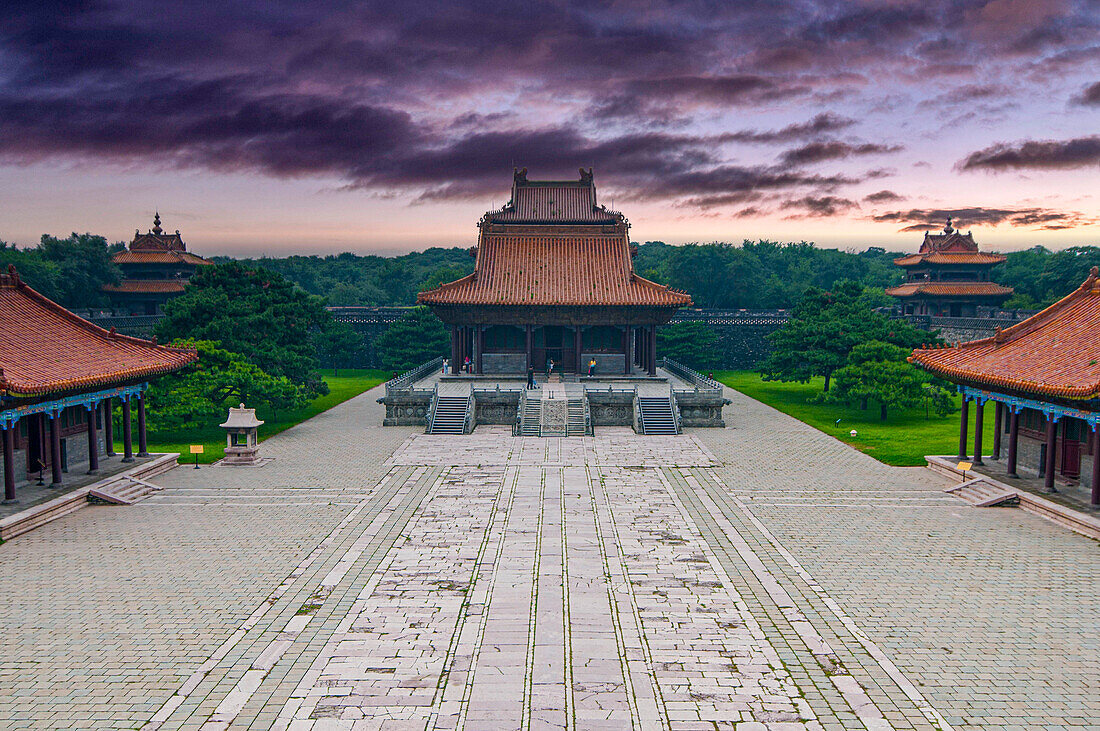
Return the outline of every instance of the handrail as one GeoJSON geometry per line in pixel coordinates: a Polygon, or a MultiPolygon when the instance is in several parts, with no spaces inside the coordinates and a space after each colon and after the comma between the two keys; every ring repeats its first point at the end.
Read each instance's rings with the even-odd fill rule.
{"type": "MultiPolygon", "coordinates": [[[[707,391],[722,393],[722,387],[720,383],[676,361],[666,357],[660,360],[662,367],[695,386],[692,391],[696,392],[707,391]]],[[[674,391],[684,392],[687,390],[673,387],[674,391]]]]}
{"type": "Polygon", "coordinates": [[[633,409],[635,425],[635,432],[639,434],[645,434],[644,419],[643,419],[637,387],[635,385],[633,403],[633,409]]]}
{"type": "Polygon", "coordinates": [[[522,435],[522,424],[523,416],[525,412],[528,394],[526,388],[525,388],[519,398],[515,422],[513,424],[513,436],[522,435]]]}
{"type": "Polygon", "coordinates": [[[590,406],[586,394],[582,394],[582,397],[584,406],[585,434],[590,436],[594,434],[594,430],[591,417],[590,406]]]}
{"type": "Polygon", "coordinates": [[[473,432],[473,418],[476,413],[476,408],[474,408],[476,400],[472,392],[467,396],[463,425],[463,434],[467,434],[473,432]]]}
{"type": "Polygon", "coordinates": [[[431,372],[442,367],[443,357],[441,356],[432,360],[406,372],[390,380],[385,383],[386,393],[388,397],[401,393],[414,391],[413,384],[420,380],[426,375],[431,372]]]}
{"type": "Polygon", "coordinates": [[[682,427],[680,410],[675,397],[675,393],[670,393],[669,398],[674,420],[675,432],[677,434],[682,434],[682,427]]]}
{"type": "Polygon", "coordinates": [[[438,387],[437,383],[434,388],[433,388],[429,411],[427,417],[426,433],[431,433],[434,425],[434,420],[436,416],[439,396],[438,387]]]}

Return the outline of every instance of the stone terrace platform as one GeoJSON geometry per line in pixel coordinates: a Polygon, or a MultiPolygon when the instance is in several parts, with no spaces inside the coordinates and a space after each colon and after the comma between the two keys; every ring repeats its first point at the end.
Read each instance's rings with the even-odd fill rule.
{"type": "MultiPolygon", "coordinates": [[[[572,392],[585,394],[594,426],[635,426],[636,398],[671,398],[685,427],[723,427],[722,410],[727,401],[720,384],[696,372],[669,361],[663,361],[654,377],[637,370],[632,374],[599,374],[592,376],[569,373],[548,375],[538,371],[535,376],[538,389],[542,389],[549,381],[568,384],[572,392]]],[[[433,396],[473,397],[474,425],[511,425],[515,423],[526,380],[526,375],[503,375],[443,374],[440,366],[422,367],[386,384],[384,426],[426,426],[431,417],[433,396]]]]}
{"type": "Polygon", "coordinates": [[[132,507],[90,507],[1,546],[0,728],[293,729],[297,731],[400,728],[553,729],[969,729],[1096,728],[1100,725],[1100,596],[1096,543],[1020,510],[976,509],[941,491],[944,483],[926,469],[890,468],[776,411],[728,391],[727,427],[658,438],[609,427],[587,437],[526,438],[492,425],[462,437],[423,435],[408,427],[382,428],[378,390],[347,402],[263,443],[273,462],[262,468],[177,469],[158,478],[165,490],[132,507]]]}

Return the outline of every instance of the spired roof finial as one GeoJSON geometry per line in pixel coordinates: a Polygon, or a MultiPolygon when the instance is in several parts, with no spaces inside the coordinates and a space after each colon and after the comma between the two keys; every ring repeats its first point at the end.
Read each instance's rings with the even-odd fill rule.
{"type": "Polygon", "coordinates": [[[159,215],[159,211],[156,211],[154,219],[154,226],[152,230],[153,233],[159,235],[162,233],[161,222],[159,215]]]}
{"type": "Polygon", "coordinates": [[[952,226],[952,217],[948,216],[946,224],[943,231],[947,234],[951,234],[954,230],[952,226]]]}

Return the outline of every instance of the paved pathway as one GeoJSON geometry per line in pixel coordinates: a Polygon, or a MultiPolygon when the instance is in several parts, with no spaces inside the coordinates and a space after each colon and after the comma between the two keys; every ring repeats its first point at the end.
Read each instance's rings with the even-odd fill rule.
{"type": "Polygon", "coordinates": [[[370,392],[264,443],[274,461],[261,468],[178,469],[159,479],[168,489],[135,507],[92,507],[0,547],[0,633],[0,728],[305,729],[448,728],[886,729],[1100,727],[1099,566],[1096,544],[1015,509],[975,509],[945,494],[928,471],[886,467],[811,429],[737,394],[725,417],[732,427],[672,437],[638,437],[627,429],[600,429],[595,437],[548,439],[512,437],[508,429],[482,427],[464,438],[377,427],[382,415],[370,392]]]}

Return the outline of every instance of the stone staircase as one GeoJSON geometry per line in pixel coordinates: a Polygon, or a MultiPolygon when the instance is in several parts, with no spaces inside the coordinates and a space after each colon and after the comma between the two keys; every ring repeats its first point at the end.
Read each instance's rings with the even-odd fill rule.
{"type": "Polygon", "coordinates": [[[672,396],[643,396],[639,395],[637,400],[639,412],[639,421],[640,433],[648,435],[674,435],[679,433],[678,426],[675,416],[672,396]]]}
{"type": "Polygon", "coordinates": [[[472,394],[464,396],[446,396],[440,395],[437,399],[428,421],[427,434],[463,434],[466,430],[466,420],[468,409],[472,408],[472,394]]]}
{"type": "Polygon", "coordinates": [[[977,507],[989,507],[1018,501],[1017,492],[987,481],[983,478],[979,477],[945,489],[944,492],[954,495],[977,507]]]}
{"type": "Polygon", "coordinates": [[[585,398],[583,394],[578,397],[570,397],[567,401],[567,416],[566,431],[568,436],[585,436],[587,433],[587,427],[585,415],[585,398]]]}
{"type": "Polygon", "coordinates": [[[520,416],[520,425],[519,434],[522,436],[529,436],[536,437],[540,436],[541,402],[541,398],[537,391],[529,390],[526,395],[523,411],[520,416]]]}

